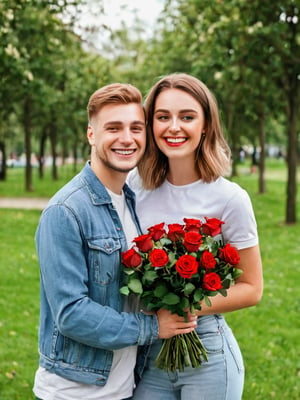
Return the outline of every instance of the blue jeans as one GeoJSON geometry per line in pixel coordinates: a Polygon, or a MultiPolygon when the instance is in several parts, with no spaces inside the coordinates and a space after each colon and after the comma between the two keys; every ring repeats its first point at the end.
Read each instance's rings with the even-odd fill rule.
{"type": "Polygon", "coordinates": [[[157,340],[151,349],[145,370],[134,394],[133,400],[240,400],[242,396],[244,380],[244,367],[241,353],[238,345],[230,329],[221,315],[211,315],[199,318],[198,323],[197,332],[206,348],[208,355],[208,362],[203,361],[203,364],[198,368],[188,367],[182,372],[177,371],[173,373],[164,371],[155,367],[154,363],[161,346],[161,341],[157,340]]]}
{"type": "MultiPolygon", "coordinates": [[[[131,400],[132,398],[131,396],[130,398],[124,399],[122,400],[131,400]]],[[[42,400],[42,399],[35,397],[36,400],[42,400]]]]}

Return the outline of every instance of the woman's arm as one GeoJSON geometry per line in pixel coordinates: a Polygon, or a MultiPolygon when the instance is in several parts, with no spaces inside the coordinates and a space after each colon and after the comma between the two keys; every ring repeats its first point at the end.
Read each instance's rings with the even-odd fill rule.
{"type": "Polygon", "coordinates": [[[261,299],[263,291],[263,281],[262,266],[259,245],[256,246],[240,250],[239,249],[240,262],[236,267],[242,270],[243,274],[237,279],[236,284],[231,287],[227,292],[227,298],[219,294],[215,297],[210,297],[212,305],[208,307],[203,300],[201,304],[202,309],[195,313],[199,316],[213,314],[224,313],[256,305],[261,299]]]}

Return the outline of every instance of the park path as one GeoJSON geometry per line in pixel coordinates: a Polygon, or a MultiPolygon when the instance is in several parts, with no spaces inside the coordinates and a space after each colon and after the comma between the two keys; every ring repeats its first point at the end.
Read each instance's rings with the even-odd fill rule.
{"type": "Polygon", "coordinates": [[[0,208],[15,209],[25,209],[40,210],[44,209],[49,200],[45,198],[12,198],[0,197],[0,208]]]}

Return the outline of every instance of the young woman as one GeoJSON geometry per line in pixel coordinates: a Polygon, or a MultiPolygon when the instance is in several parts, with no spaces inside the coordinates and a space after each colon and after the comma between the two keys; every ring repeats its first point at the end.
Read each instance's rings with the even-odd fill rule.
{"type": "Polygon", "coordinates": [[[237,267],[244,271],[236,284],[229,289],[227,298],[220,295],[212,298],[212,303],[210,307],[203,303],[198,320],[197,332],[208,352],[208,362],[204,362],[199,368],[185,368],[184,372],[167,373],[155,367],[154,361],[161,347],[161,341],[156,341],[148,351],[146,361],[140,370],[141,380],[134,394],[134,400],[201,400],[239,400],[242,396],[244,377],[244,369],[242,357],[237,343],[222,314],[257,304],[261,299],[263,287],[262,269],[256,223],[251,203],[248,195],[241,187],[225,178],[230,168],[230,150],[223,135],[216,100],[205,84],[190,75],[179,73],[163,77],[153,87],[146,98],[145,105],[148,124],[148,146],[145,154],[137,169],[129,177],[129,184],[137,195],[137,211],[143,231],[159,222],[183,224],[183,218],[192,218],[204,220],[206,216],[224,221],[222,228],[223,240],[239,249],[240,262],[237,267]]]}

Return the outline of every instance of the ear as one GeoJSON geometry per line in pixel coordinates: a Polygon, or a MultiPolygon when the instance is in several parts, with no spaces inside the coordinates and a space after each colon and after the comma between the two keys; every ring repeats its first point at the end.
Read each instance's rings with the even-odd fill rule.
{"type": "Polygon", "coordinates": [[[93,129],[91,125],[88,125],[87,130],[87,137],[90,144],[91,145],[95,144],[94,143],[94,134],[93,129]]]}

